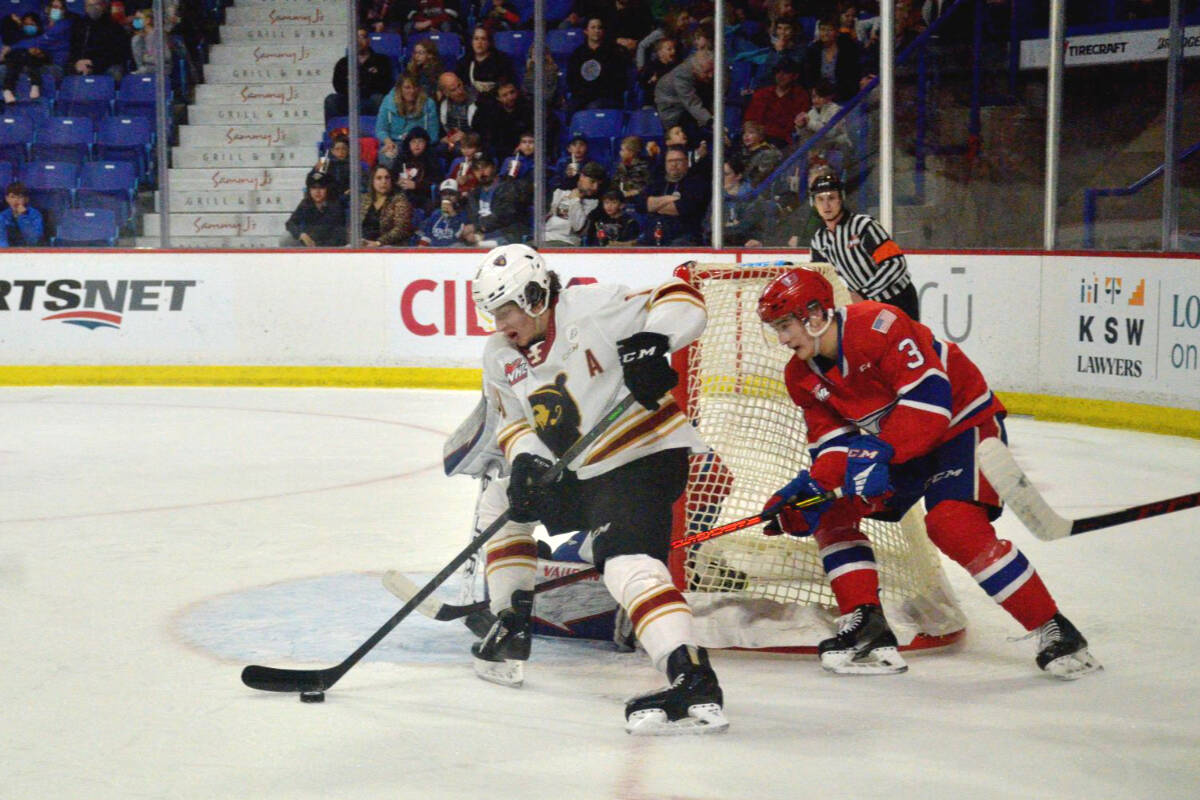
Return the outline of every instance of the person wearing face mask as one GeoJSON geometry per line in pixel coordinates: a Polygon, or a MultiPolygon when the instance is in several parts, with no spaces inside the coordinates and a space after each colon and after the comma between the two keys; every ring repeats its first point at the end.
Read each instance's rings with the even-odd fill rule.
{"type": "Polygon", "coordinates": [[[0,53],[4,71],[2,82],[4,103],[8,105],[16,102],[15,90],[21,74],[28,74],[30,78],[30,93],[32,98],[40,97],[41,69],[49,62],[44,53],[23,48],[16,49],[11,46],[27,40],[38,38],[41,32],[41,24],[36,14],[28,13],[20,16],[14,13],[0,21],[0,39],[3,43],[0,53]]]}
{"type": "Polygon", "coordinates": [[[130,32],[111,18],[108,0],[85,0],[85,16],[72,26],[67,66],[70,74],[87,75],[110,74],[118,83],[124,73],[124,65],[132,59],[130,32]]]}
{"type": "Polygon", "coordinates": [[[172,58],[161,59],[157,49],[157,42],[154,32],[154,23],[152,11],[147,8],[136,12],[131,21],[131,26],[134,31],[130,44],[134,62],[136,66],[135,73],[152,73],[157,71],[159,62],[162,61],[167,75],[171,72],[172,58]]]}
{"type": "MultiPolygon", "coordinates": [[[[74,21],[79,20],[78,16],[67,11],[64,0],[52,0],[47,4],[44,17],[45,21],[40,33],[22,37],[10,43],[8,37],[3,38],[6,49],[0,49],[0,74],[6,78],[10,69],[5,65],[12,63],[20,64],[17,69],[23,68],[27,62],[34,62],[41,65],[30,68],[30,98],[36,100],[41,96],[42,80],[45,74],[49,74],[56,79],[62,76],[70,48],[70,35],[74,21]]],[[[21,34],[25,33],[26,22],[21,22],[21,34]]]]}

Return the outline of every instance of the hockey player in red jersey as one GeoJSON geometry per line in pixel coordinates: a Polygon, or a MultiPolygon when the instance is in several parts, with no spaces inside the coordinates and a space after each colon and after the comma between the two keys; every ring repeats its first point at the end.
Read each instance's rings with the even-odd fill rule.
{"type": "Polygon", "coordinates": [[[927,532],[933,544],[970,573],[982,588],[1027,630],[1038,634],[1037,666],[1059,678],[1072,679],[1100,668],[1077,629],[1063,616],[1035,570],[1013,543],[998,538],[991,522],[1001,514],[1000,499],[975,466],[975,445],[989,437],[1005,438],[1004,409],[979,370],[955,344],[938,341],[927,328],[894,306],[870,300],[835,309],[831,284],[816,271],[798,267],[780,276],[763,291],[758,306],[759,317],[794,354],[784,370],[789,395],[804,411],[813,465],[771,496],[765,510],[779,514],[766,532],[814,536],[841,613],[837,635],[818,644],[823,668],[841,674],[888,674],[907,670],[880,605],[878,577],[871,545],[857,524],[864,516],[896,522],[918,500],[925,499],[927,532]],[[818,495],[840,487],[843,497],[799,511],[785,502],[818,495]]]}

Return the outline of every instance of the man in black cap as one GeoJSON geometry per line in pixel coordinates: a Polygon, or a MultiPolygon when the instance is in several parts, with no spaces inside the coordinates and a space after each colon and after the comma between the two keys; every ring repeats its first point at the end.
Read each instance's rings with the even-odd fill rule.
{"type": "Polygon", "coordinates": [[[286,223],[287,233],[281,236],[280,247],[343,247],[348,243],[346,214],[339,197],[331,196],[331,180],[325,172],[314,170],[306,176],[306,195],[286,223]]]}

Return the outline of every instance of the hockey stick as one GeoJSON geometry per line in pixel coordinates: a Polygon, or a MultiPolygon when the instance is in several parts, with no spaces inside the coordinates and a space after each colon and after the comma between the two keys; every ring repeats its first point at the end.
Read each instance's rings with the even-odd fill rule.
{"type": "MultiPolygon", "coordinates": [[[[485,600],[459,605],[441,602],[427,596],[415,609],[426,616],[437,621],[450,621],[488,610],[489,602],[485,600]]],[[[762,513],[671,541],[670,549],[679,549],[760,524],[775,516],[762,513]]],[[[417,584],[401,572],[392,570],[385,573],[382,582],[385,588],[400,599],[409,600],[419,593],[417,584]]],[[[536,584],[534,590],[538,594],[594,577],[600,573],[594,566],[536,584]]],[[[842,497],[843,489],[839,487],[832,491],[792,503],[790,507],[799,509],[842,497]]]]}
{"type": "MultiPolygon", "coordinates": [[[[241,676],[244,684],[255,689],[280,692],[308,692],[323,691],[330,688],[447,579],[474,553],[502,528],[509,519],[511,513],[506,510],[447,564],[411,599],[348,657],[338,665],[323,669],[286,669],[252,665],[245,667],[241,676]]],[[[540,482],[544,487],[557,480],[571,462],[606,431],[612,424],[638,401],[631,395],[627,395],[569,448],[562,455],[541,478],[540,482]]]]}
{"type": "Polygon", "coordinates": [[[1200,506],[1200,491],[1171,498],[1138,505],[1099,515],[1075,519],[1067,519],[1055,512],[1029,480],[1002,441],[996,437],[981,441],[977,448],[977,460],[985,476],[1004,502],[1008,504],[1023,524],[1039,539],[1050,541],[1155,516],[1200,506]]]}

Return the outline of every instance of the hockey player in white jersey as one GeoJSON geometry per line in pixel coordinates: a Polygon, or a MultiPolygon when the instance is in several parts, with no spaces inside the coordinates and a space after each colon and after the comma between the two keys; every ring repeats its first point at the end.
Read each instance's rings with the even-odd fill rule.
{"type": "Polygon", "coordinates": [[[583,529],[593,534],[593,556],[609,591],[630,617],[636,634],[656,668],[668,674],[669,687],[633,698],[626,705],[626,730],[635,734],[714,733],[727,729],[722,692],[705,650],[694,643],[691,610],[666,569],[673,504],[685,488],[689,453],[707,450],[668,392],[679,380],[667,356],[695,340],[706,326],[703,297],[689,285],[675,280],[638,292],[622,286],[597,284],[564,288],[536,250],[514,243],[488,252],[472,282],[475,306],[495,322],[496,331],[487,341],[483,361],[484,385],[500,415],[496,440],[511,466],[507,495],[512,523],[486,546],[487,581],[497,623],[472,649],[480,676],[519,684],[521,663],[529,658],[532,603],[537,552],[533,534],[520,524],[540,520],[551,533],[583,529]],[[591,445],[550,489],[538,487],[539,479],[581,434],[592,427],[627,391],[640,402],[591,445]]]}

